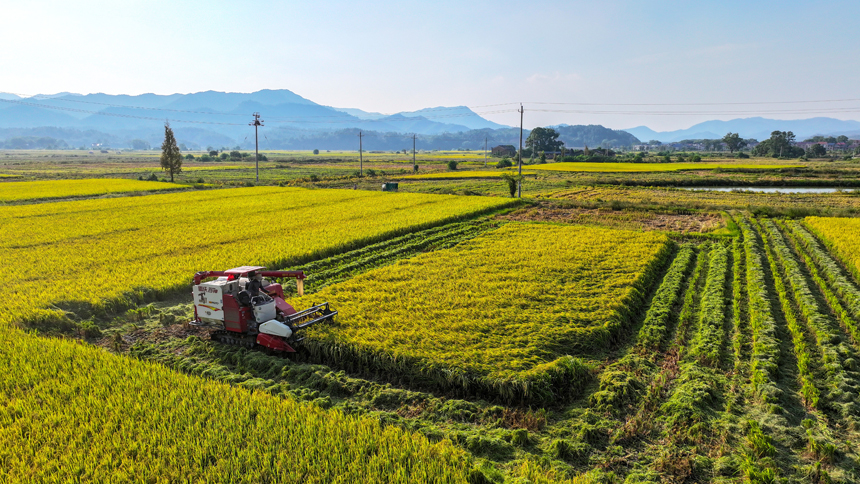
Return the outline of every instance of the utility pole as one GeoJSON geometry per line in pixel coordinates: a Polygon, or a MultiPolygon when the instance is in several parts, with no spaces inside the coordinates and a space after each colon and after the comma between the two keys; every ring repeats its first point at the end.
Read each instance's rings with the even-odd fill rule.
{"type": "Polygon", "coordinates": [[[416,156],[416,134],[413,134],[413,171],[417,173],[416,156]]]}
{"type": "Polygon", "coordinates": [[[363,177],[363,165],[362,144],[362,132],[360,131],[359,135],[360,147],[359,151],[360,157],[360,178],[363,177]]]}
{"type": "Polygon", "coordinates": [[[259,162],[258,139],[258,127],[263,126],[260,116],[259,112],[253,113],[254,121],[248,124],[255,127],[255,152],[256,174],[256,181],[259,182],[259,162]]]}
{"type": "Polygon", "coordinates": [[[519,168],[518,179],[518,198],[521,198],[522,178],[522,153],[523,121],[523,116],[524,110],[522,104],[521,105],[519,111],[521,115],[520,138],[519,146],[518,163],[519,168]]]}
{"type": "Polygon", "coordinates": [[[487,166],[487,149],[488,137],[485,137],[485,169],[487,166]]]}

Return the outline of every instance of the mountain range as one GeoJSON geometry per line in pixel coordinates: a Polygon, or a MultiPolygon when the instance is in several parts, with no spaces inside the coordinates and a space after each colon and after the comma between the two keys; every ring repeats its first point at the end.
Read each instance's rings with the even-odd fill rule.
{"type": "MultiPolygon", "coordinates": [[[[355,149],[359,131],[367,136],[366,149],[411,149],[411,137],[417,134],[416,146],[422,149],[483,149],[486,140],[491,144],[517,144],[519,130],[486,120],[466,106],[441,106],[390,114],[321,105],[285,89],[242,93],[209,91],[187,94],[159,95],[155,94],[125,95],[61,93],[26,97],[0,92],[0,147],[87,147],[97,144],[119,148],[147,144],[157,148],[163,139],[163,122],[170,118],[178,142],[195,151],[208,146],[253,148],[254,134],[249,125],[254,112],[261,113],[265,128],[260,130],[260,148],[268,149],[355,149]]],[[[620,147],[653,140],[672,142],[687,139],[715,139],[735,131],[745,138],[767,139],[774,130],[793,131],[799,140],[816,135],[860,137],[860,122],[825,118],[798,120],[772,120],[758,117],[725,121],[707,121],[682,130],[658,132],[645,126],[615,131],[599,125],[554,125],[567,147],[620,147]]]]}
{"type": "Polygon", "coordinates": [[[264,90],[251,93],[230,93],[211,91],[188,94],[157,95],[153,94],[136,95],[80,94],[64,93],[23,98],[10,93],[0,93],[0,132],[18,136],[39,136],[22,130],[50,127],[77,130],[81,132],[95,131],[119,139],[141,139],[157,146],[163,137],[163,121],[170,118],[178,140],[190,147],[245,145],[254,134],[248,127],[253,112],[261,112],[266,128],[262,138],[299,138],[353,128],[382,133],[405,133],[423,135],[435,135],[464,132],[475,129],[502,129],[508,127],[483,119],[466,106],[428,108],[423,110],[386,115],[353,109],[337,109],[315,103],[288,90],[264,90]]]}
{"type": "Polygon", "coordinates": [[[738,133],[742,137],[747,139],[752,138],[760,141],[769,138],[772,131],[792,131],[799,141],[816,135],[833,136],[845,135],[853,139],[860,137],[860,122],[851,120],[842,120],[824,117],[820,117],[798,120],[786,120],[768,119],[760,117],[742,118],[727,121],[713,120],[699,123],[688,128],[674,131],[657,132],[645,126],[641,126],[623,130],[635,136],[644,142],[655,140],[665,143],[691,139],[720,139],[728,133],[738,133]]]}

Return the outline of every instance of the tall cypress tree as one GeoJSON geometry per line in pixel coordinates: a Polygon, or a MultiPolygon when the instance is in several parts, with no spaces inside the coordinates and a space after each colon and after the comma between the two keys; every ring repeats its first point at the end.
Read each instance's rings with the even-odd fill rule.
{"type": "Polygon", "coordinates": [[[174,182],[174,174],[181,172],[182,158],[180,151],[178,147],[172,130],[168,122],[165,122],[165,138],[162,147],[162,154],[160,159],[162,170],[170,172],[171,182],[174,182]]]}

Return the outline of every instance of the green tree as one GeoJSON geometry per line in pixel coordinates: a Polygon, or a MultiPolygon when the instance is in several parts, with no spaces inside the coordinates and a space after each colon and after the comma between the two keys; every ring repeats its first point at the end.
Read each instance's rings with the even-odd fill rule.
{"type": "Polygon", "coordinates": [[[564,143],[558,139],[559,133],[551,128],[537,127],[531,131],[526,141],[526,146],[532,149],[532,153],[543,151],[556,152],[560,151],[564,143]]]}
{"type": "Polygon", "coordinates": [[[803,156],[806,152],[800,147],[792,146],[795,140],[795,136],[793,132],[789,131],[773,131],[770,138],[761,142],[753,151],[753,154],[759,156],[784,157],[796,157],[803,156]]]}
{"type": "Polygon", "coordinates": [[[818,158],[822,157],[826,155],[826,148],[820,144],[817,143],[810,146],[806,151],[806,155],[810,158],[818,158]]]}
{"type": "Polygon", "coordinates": [[[450,170],[457,170],[458,162],[454,160],[450,160],[447,164],[447,168],[450,170]]]}
{"type": "Polygon", "coordinates": [[[319,154],[319,150],[318,149],[314,149],[313,152],[314,155],[318,155],[319,154]]]}
{"type": "Polygon", "coordinates": [[[170,181],[174,182],[174,175],[181,172],[182,162],[182,156],[178,146],[173,132],[168,122],[165,122],[165,138],[162,147],[162,154],[160,158],[161,166],[163,170],[169,172],[170,176],[170,181]]]}
{"type": "Polygon", "coordinates": [[[842,135],[841,135],[836,138],[836,142],[839,143],[847,143],[849,140],[848,136],[842,135]]]}
{"type": "Polygon", "coordinates": [[[515,197],[517,190],[519,184],[523,176],[518,175],[514,175],[510,173],[501,173],[501,178],[507,183],[508,187],[511,197],[515,197]]]}
{"type": "Polygon", "coordinates": [[[730,150],[730,153],[733,153],[734,151],[738,151],[747,145],[746,141],[739,136],[739,133],[733,133],[729,132],[727,135],[722,138],[722,140],[730,150]]]}

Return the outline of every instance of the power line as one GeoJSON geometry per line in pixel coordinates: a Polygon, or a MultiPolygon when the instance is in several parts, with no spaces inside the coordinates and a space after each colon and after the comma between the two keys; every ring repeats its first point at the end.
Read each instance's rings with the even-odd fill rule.
{"type": "Polygon", "coordinates": [[[560,102],[532,102],[529,104],[556,105],[570,105],[593,106],[699,106],[722,105],[756,105],[779,104],[795,104],[818,103],[849,102],[853,102],[860,101],[860,98],[848,98],[844,99],[816,100],[792,101],[768,101],[746,102],[724,102],[702,103],[582,103],[560,102]]]}
{"type": "Polygon", "coordinates": [[[860,106],[855,107],[814,109],[767,110],[741,111],[736,110],[728,111],[651,111],[647,110],[637,111],[630,110],[626,111],[612,110],[576,110],[534,109],[531,111],[542,112],[556,113],[579,114],[628,115],[645,115],[662,116],[666,115],[679,116],[725,115],[751,115],[774,114],[816,114],[839,113],[851,113],[860,112],[860,106]]]}

